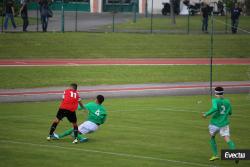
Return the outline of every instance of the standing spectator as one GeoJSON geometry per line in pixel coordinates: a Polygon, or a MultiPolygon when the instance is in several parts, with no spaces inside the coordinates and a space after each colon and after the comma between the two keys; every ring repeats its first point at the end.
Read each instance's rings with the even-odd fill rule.
{"type": "Polygon", "coordinates": [[[40,3],[40,10],[41,20],[43,32],[47,32],[48,23],[49,13],[49,5],[48,0],[40,0],[39,5],[40,3]]]}
{"type": "Polygon", "coordinates": [[[23,20],[23,32],[26,32],[27,30],[28,24],[29,26],[28,13],[28,6],[27,8],[28,3],[27,0],[21,0],[21,4],[20,13],[23,20]]]}
{"type": "Polygon", "coordinates": [[[232,32],[233,34],[237,33],[237,30],[239,22],[239,18],[241,14],[241,10],[242,12],[241,7],[240,9],[238,5],[237,2],[231,10],[231,26],[232,32]]]}
{"type": "Polygon", "coordinates": [[[224,6],[223,2],[219,0],[217,5],[219,14],[221,14],[221,16],[224,16],[225,14],[224,10],[224,6]]]}
{"type": "Polygon", "coordinates": [[[247,8],[246,4],[243,4],[243,8],[242,13],[243,11],[243,16],[246,16],[247,14],[247,8]]]}
{"type": "Polygon", "coordinates": [[[8,20],[10,17],[12,24],[13,28],[16,29],[16,25],[14,19],[15,12],[14,9],[14,5],[12,0],[7,0],[6,4],[5,13],[4,27],[6,31],[8,27],[8,20]]]}
{"type": "Polygon", "coordinates": [[[210,9],[208,5],[204,2],[202,5],[201,12],[203,18],[202,23],[202,31],[204,32],[208,32],[208,25],[209,15],[209,11],[210,9]]]}

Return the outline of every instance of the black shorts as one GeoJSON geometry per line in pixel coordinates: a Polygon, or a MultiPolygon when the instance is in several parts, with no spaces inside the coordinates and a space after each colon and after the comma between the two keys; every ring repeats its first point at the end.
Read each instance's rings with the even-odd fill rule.
{"type": "Polygon", "coordinates": [[[78,122],[77,121],[76,113],[74,112],[68,111],[70,110],[63,109],[59,109],[56,116],[59,120],[61,120],[65,117],[68,117],[66,118],[70,121],[68,122],[74,123],[78,122]]]}

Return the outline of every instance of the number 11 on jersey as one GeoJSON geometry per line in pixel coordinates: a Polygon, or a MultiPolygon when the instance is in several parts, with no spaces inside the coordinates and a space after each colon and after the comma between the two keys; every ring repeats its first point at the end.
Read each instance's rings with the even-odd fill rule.
{"type": "Polygon", "coordinates": [[[77,94],[71,91],[70,94],[70,95],[72,98],[76,98],[77,94]]]}

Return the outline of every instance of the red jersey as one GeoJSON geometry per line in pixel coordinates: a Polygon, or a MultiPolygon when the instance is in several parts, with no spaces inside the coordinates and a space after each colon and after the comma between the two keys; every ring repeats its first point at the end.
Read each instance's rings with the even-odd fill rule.
{"type": "Polygon", "coordinates": [[[63,99],[60,106],[60,109],[64,109],[68,110],[72,112],[76,112],[74,111],[77,110],[78,106],[78,103],[81,99],[78,92],[76,90],[70,89],[68,89],[64,91],[63,99]]]}

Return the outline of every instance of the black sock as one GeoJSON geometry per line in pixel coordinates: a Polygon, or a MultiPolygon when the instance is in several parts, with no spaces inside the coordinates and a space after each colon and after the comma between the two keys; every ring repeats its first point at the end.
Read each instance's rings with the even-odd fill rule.
{"type": "Polygon", "coordinates": [[[56,130],[57,124],[58,123],[53,123],[51,126],[50,130],[49,135],[52,135],[55,130],[56,130]]]}
{"type": "Polygon", "coordinates": [[[74,135],[75,139],[77,139],[78,133],[78,126],[74,126],[74,135]]]}

